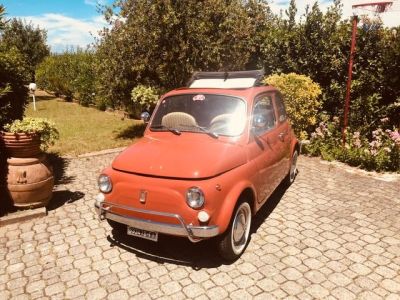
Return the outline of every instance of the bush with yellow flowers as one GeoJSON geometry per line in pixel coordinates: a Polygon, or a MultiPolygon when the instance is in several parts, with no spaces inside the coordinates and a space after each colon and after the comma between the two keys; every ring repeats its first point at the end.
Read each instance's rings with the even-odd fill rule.
{"type": "Polygon", "coordinates": [[[320,97],[322,92],[318,83],[313,82],[311,78],[307,76],[294,73],[290,73],[288,74],[274,74],[264,79],[264,83],[270,85],[274,86],[282,93],[287,113],[292,122],[294,131],[299,138],[303,140],[308,138],[308,135],[313,129],[317,123],[317,117],[318,111],[321,106],[321,101],[320,97]]]}

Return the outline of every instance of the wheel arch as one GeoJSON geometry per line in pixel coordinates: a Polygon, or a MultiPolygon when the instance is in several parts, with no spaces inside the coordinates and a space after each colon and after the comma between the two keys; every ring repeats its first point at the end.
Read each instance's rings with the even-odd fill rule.
{"type": "Polygon", "coordinates": [[[231,221],[234,210],[238,202],[242,199],[246,199],[249,203],[252,210],[252,216],[257,212],[256,205],[257,201],[256,200],[256,195],[254,187],[250,183],[246,182],[235,186],[226,197],[218,215],[216,222],[218,225],[220,230],[220,234],[224,233],[229,226],[231,221]]]}

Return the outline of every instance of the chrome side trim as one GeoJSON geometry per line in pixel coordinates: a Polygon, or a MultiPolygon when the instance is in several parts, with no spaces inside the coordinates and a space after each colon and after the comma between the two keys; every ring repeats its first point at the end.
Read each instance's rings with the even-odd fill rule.
{"type": "Polygon", "coordinates": [[[219,227],[215,225],[211,226],[199,226],[187,225],[182,217],[178,214],[146,210],[124,206],[125,205],[118,205],[106,202],[95,202],[95,209],[101,220],[107,219],[133,227],[140,229],[178,236],[183,236],[188,237],[190,241],[195,242],[203,238],[208,238],[216,236],[219,234],[219,227]],[[130,216],[118,214],[110,211],[112,207],[120,208],[125,210],[152,215],[168,217],[179,221],[180,225],[174,224],[164,223],[148,220],[136,218],[130,216]]]}

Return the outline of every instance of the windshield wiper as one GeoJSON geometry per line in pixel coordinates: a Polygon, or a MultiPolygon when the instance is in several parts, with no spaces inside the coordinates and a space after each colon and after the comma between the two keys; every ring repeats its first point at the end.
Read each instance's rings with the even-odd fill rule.
{"type": "Polygon", "coordinates": [[[203,127],[196,125],[185,125],[181,124],[178,126],[193,128],[199,129],[199,130],[216,139],[220,138],[218,137],[220,136],[216,133],[210,131],[203,127]]]}
{"type": "Polygon", "coordinates": [[[167,126],[163,125],[153,125],[149,128],[154,129],[166,129],[171,132],[175,134],[176,135],[181,135],[181,132],[178,130],[174,128],[171,128],[167,126]]]}

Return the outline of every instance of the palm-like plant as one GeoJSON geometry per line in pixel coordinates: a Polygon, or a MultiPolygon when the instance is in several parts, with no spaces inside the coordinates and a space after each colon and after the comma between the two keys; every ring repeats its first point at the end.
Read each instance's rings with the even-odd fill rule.
{"type": "Polygon", "coordinates": [[[0,4],[0,30],[3,30],[5,26],[5,22],[6,23],[3,19],[5,14],[5,10],[4,6],[0,4]]]}

